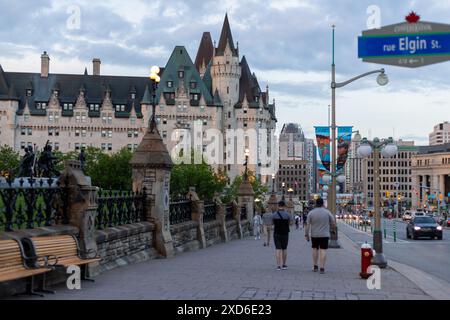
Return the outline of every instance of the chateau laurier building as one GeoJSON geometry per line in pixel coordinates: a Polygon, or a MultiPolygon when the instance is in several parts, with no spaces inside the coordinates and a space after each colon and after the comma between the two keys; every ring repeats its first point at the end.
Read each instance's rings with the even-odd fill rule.
{"type": "MultiPolygon", "coordinates": [[[[0,144],[13,146],[17,151],[33,144],[42,147],[48,139],[55,150],[66,152],[89,146],[100,148],[108,152],[115,152],[124,147],[134,150],[140,142],[151,116],[153,96],[151,80],[147,77],[113,76],[100,75],[100,59],[93,59],[93,73],[76,74],[50,74],[50,57],[45,51],[41,57],[41,73],[5,72],[0,65],[0,144]]],[[[270,130],[276,127],[275,103],[270,103],[268,88],[261,92],[256,76],[251,72],[245,56],[240,59],[239,48],[234,44],[227,15],[226,15],[217,48],[213,43],[209,31],[203,34],[194,64],[183,45],[175,47],[165,67],[160,70],[161,81],[156,93],[158,129],[170,152],[184,136],[175,129],[186,129],[191,133],[195,124],[202,124],[203,152],[207,150],[208,138],[207,129],[214,129],[223,135],[219,153],[221,167],[227,172],[231,179],[243,171],[243,162],[228,159],[234,155],[229,146],[234,144],[233,137],[227,137],[227,130],[267,129],[266,137],[258,134],[258,146],[250,145],[248,140],[234,148],[249,148],[258,150],[261,139],[268,144],[268,156],[272,145],[270,130]]],[[[259,165],[259,159],[254,159],[248,168],[260,174],[264,165],[259,165]]],[[[261,177],[265,182],[267,177],[261,177]]]]}

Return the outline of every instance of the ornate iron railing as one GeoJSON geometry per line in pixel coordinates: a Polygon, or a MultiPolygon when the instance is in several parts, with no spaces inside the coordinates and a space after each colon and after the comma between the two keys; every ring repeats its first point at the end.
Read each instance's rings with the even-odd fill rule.
{"type": "Polygon", "coordinates": [[[105,228],[140,222],[145,220],[145,213],[146,209],[145,205],[146,197],[145,187],[144,190],[140,192],[126,191],[105,191],[99,190],[97,201],[98,206],[97,211],[96,228],[100,230],[105,228]]]}
{"type": "Polygon", "coordinates": [[[203,222],[208,222],[216,220],[216,206],[215,202],[209,201],[205,201],[204,203],[204,207],[203,222]]]}
{"type": "Polygon", "coordinates": [[[234,220],[233,219],[233,205],[231,204],[225,206],[225,217],[226,221],[234,220]]]}
{"type": "Polygon", "coordinates": [[[66,182],[61,183],[59,179],[47,178],[18,178],[14,179],[2,179],[0,182],[0,231],[11,231],[23,229],[32,229],[36,227],[47,226],[51,226],[57,224],[68,224],[68,218],[67,212],[68,206],[68,190],[66,182]]]}
{"type": "Polygon", "coordinates": [[[246,220],[247,218],[247,208],[245,205],[241,207],[241,215],[240,219],[242,220],[246,220]]]}
{"type": "Polygon", "coordinates": [[[191,200],[186,198],[181,198],[179,199],[175,199],[170,203],[169,212],[170,210],[170,215],[169,219],[171,225],[174,225],[189,221],[191,221],[192,217],[192,215],[191,200]]]}

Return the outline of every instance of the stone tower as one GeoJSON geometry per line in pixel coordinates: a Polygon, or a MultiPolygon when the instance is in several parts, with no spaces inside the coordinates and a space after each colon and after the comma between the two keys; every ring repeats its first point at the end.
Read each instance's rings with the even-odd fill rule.
{"type": "MultiPolygon", "coordinates": [[[[233,114],[233,107],[238,102],[239,96],[239,82],[241,75],[241,69],[239,61],[239,50],[234,45],[230,27],[227,15],[226,14],[218,46],[215,50],[211,65],[212,87],[212,92],[218,91],[224,105],[224,112],[233,114]]],[[[234,121],[230,121],[231,125],[234,121]]]]}

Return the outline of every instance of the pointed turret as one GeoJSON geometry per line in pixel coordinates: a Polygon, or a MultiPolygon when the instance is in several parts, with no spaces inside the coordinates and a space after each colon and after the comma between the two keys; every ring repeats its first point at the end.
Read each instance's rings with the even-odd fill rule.
{"type": "Polygon", "coordinates": [[[214,52],[214,48],[211,36],[212,35],[208,32],[204,32],[201,40],[195,61],[195,65],[202,77],[204,75],[205,69],[208,65],[212,59],[214,52]]]}
{"type": "Polygon", "coordinates": [[[218,56],[224,55],[225,50],[227,46],[228,45],[233,55],[234,56],[238,56],[238,54],[237,50],[234,45],[233,39],[229,23],[227,14],[226,13],[221,33],[219,42],[215,55],[218,56]]]}

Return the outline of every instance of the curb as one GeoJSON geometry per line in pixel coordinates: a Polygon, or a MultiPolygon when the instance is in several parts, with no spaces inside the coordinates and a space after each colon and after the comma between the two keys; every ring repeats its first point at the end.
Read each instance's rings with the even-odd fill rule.
{"type": "MultiPolygon", "coordinates": [[[[388,260],[388,269],[389,267],[399,273],[412,282],[427,295],[436,300],[450,300],[450,283],[447,282],[408,265],[389,259],[388,260]]],[[[339,235],[346,239],[346,242],[350,242],[350,245],[359,250],[358,244],[341,231],[339,235]]]]}

